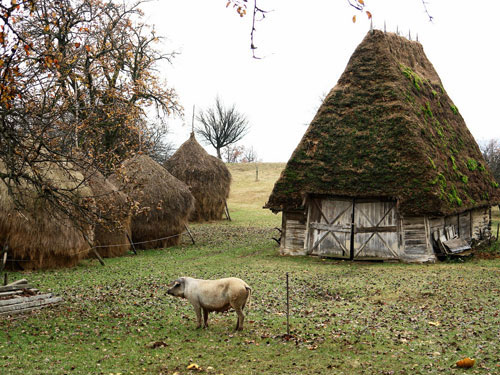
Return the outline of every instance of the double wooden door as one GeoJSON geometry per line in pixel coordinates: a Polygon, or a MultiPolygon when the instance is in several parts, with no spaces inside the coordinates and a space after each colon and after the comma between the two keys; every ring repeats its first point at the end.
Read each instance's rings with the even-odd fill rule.
{"type": "Polygon", "coordinates": [[[308,234],[306,244],[308,253],[323,256],[351,259],[395,259],[399,258],[398,223],[395,201],[359,199],[325,198],[310,198],[308,212],[308,234]]]}

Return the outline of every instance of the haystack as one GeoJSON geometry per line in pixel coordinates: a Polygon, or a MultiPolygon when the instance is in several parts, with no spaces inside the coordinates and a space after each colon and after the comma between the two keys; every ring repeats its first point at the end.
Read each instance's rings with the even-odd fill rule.
{"type": "MultiPolygon", "coordinates": [[[[92,228],[88,225],[82,225],[82,231],[77,229],[70,218],[53,210],[47,202],[30,187],[26,186],[11,186],[22,193],[25,209],[17,209],[4,181],[0,181],[0,244],[8,247],[9,259],[17,260],[19,265],[24,269],[52,268],[73,266],[88,255],[90,249],[85,237],[91,242],[93,238],[92,228]]],[[[57,165],[48,164],[41,168],[45,181],[49,181],[51,185],[68,189],[77,189],[72,193],[67,192],[71,199],[81,200],[92,195],[90,188],[81,184],[83,177],[80,173],[64,170],[57,165]]],[[[4,165],[0,163],[0,171],[5,171],[4,165]]],[[[79,215],[76,211],[71,215],[79,215]]]]}
{"type": "Polygon", "coordinates": [[[98,214],[103,222],[95,224],[94,231],[94,245],[101,257],[115,257],[120,256],[128,252],[131,246],[129,240],[131,233],[131,209],[127,195],[120,191],[99,172],[95,171],[90,175],[85,175],[87,182],[92,191],[93,196],[98,214]]]}
{"type": "Polygon", "coordinates": [[[231,179],[231,175],[225,164],[219,159],[208,154],[200,145],[196,140],[194,133],[191,133],[190,139],[184,142],[171,158],[164,163],[165,168],[174,176],[185,183],[190,189],[196,200],[195,204],[195,208],[190,217],[190,221],[199,221],[220,220],[223,216],[230,188],[231,179]]]}
{"type": "Polygon", "coordinates": [[[352,56],[337,84],[326,97],[275,185],[266,207],[274,212],[283,211],[281,253],[286,254],[309,254],[356,259],[395,259],[407,261],[431,261],[435,259],[436,242],[458,238],[467,242],[487,236],[490,230],[489,207],[500,202],[500,191],[462,117],[445,90],[437,73],[425,54],[422,45],[391,33],[374,30],[369,32],[352,56]]]}
{"type": "Polygon", "coordinates": [[[149,157],[144,155],[139,155],[124,162],[120,171],[110,177],[111,182],[128,195],[138,206],[138,212],[133,214],[131,230],[133,243],[137,243],[137,248],[147,249],[152,248],[160,248],[178,244],[180,240],[180,234],[185,231],[185,226],[194,207],[194,198],[185,184],[173,176],[164,168],[149,157]]]}

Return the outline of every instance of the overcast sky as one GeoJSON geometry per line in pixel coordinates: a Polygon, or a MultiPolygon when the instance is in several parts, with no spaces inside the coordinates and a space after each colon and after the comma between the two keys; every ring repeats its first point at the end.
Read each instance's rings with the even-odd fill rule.
{"type": "MultiPolygon", "coordinates": [[[[171,65],[162,67],[161,74],[176,91],[185,110],[185,121],[171,120],[169,138],[177,147],[188,138],[191,128],[192,108],[204,109],[212,105],[217,95],[228,105],[235,103],[239,111],[247,115],[251,126],[250,132],[239,144],[253,146],[261,160],[267,162],[287,161],[316,112],[322,98],[337,82],[353,52],[371,27],[366,14],[360,14],[348,5],[347,0],[315,0],[301,1],[279,0],[258,0],[259,7],[271,11],[263,21],[257,24],[256,43],[259,60],[253,59],[250,48],[251,12],[241,19],[232,8],[226,8],[226,0],[157,0],[143,6],[147,23],[155,25],[158,34],[166,38],[161,48],[180,52],[171,65]],[[357,23],[352,22],[353,15],[357,15],[357,23]]],[[[366,7],[373,15],[374,28],[383,29],[385,20],[387,30],[407,35],[410,30],[413,41],[417,35],[428,57],[437,71],[447,92],[460,111],[476,140],[500,138],[499,101],[500,75],[498,69],[499,64],[498,19],[500,15],[500,2],[475,3],[469,0],[428,0],[428,10],[435,20],[431,23],[420,0],[365,0],[366,7]]],[[[213,148],[206,146],[207,151],[215,155],[213,148]]]]}

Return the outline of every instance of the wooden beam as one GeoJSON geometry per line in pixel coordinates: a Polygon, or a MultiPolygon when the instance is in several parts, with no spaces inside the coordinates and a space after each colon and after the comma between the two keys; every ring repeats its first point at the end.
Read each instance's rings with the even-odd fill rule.
{"type": "Polygon", "coordinates": [[[314,223],[310,223],[310,227],[314,229],[325,231],[334,232],[350,233],[351,229],[349,225],[336,225],[330,224],[318,223],[312,222],[314,223]]]}
{"type": "Polygon", "coordinates": [[[0,292],[13,291],[17,290],[28,289],[33,288],[33,286],[29,284],[24,284],[20,285],[12,285],[0,286],[0,292]]]}
{"type": "Polygon", "coordinates": [[[6,285],[10,286],[24,284],[28,284],[28,283],[27,279],[21,279],[17,280],[6,285]]]}
{"type": "Polygon", "coordinates": [[[54,296],[50,293],[46,293],[48,294],[41,294],[33,296],[27,297],[17,297],[4,300],[0,300],[0,307],[24,303],[24,302],[28,302],[33,301],[45,299],[53,297],[54,296]]]}
{"type": "Polygon", "coordinates": [[[50,297],[50,298],[38,300],[29,301],[17,304],[5,306],[0,306],[0,315],[9,315],[27,312],[35,309],[39,309],[48,305],[57,304],[62,302],[64,300],[60,297],[50,297]]]}
{"type": "Polygon", "coordinates": [[[397,226],[388,226],[384,227],[355,227],[354,229],[354,233],[376,233],[393,232],[397,232],[397,226]]]}

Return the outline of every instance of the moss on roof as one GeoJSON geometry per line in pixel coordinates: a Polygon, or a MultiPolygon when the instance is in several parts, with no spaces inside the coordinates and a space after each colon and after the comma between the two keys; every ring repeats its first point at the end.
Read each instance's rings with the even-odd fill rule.
{"type": "Polygon", "coordinates": [[[421,45],[394,34],[375,30],[367,35],[355,51],[337,84],[328,95],[312,121],[277,182],[265,207],[275,211],[301,209],[305,195],[335,195],[353,197],[380,197],[397,199],[400,211],[405,215],[446,215],[481,206],[500,203],[500,193],[476,143],[458,110],[446,93],[434,68],[426,56],[421,45]]]}

